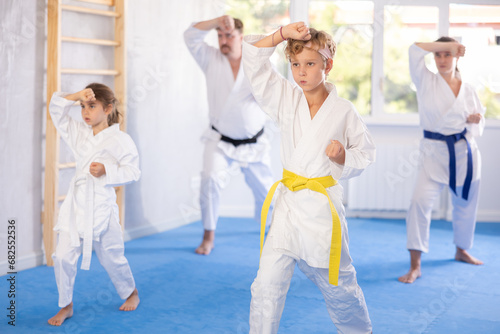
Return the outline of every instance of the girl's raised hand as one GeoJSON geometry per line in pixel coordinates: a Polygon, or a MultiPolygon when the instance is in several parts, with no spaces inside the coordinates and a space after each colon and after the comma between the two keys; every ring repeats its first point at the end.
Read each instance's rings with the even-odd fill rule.
{"type": "Polygon", "coordinates": [[[93,91],[91,88],[87,88],[79,92],[79,100],[83,102],[88,102],[97,100],[95,98],[95,96],[93,91]]]}
{"type": "Polygon", "coordinates": [[[304,22],[295,22],[283,27],[283,37],[288,39],[289,38],[297,40],[308,40],[312,37],[311,36],[309,32],[309,28],[305,24],[304,22]]]}
{"type": "Polygon", "coordinates": [[[93,91],[91,88],[87,88],[83,90],[66,96],[65,95],[65,99],[75,101],[88,102],[97,100],[95,98],[95,96],[93,91]]]}

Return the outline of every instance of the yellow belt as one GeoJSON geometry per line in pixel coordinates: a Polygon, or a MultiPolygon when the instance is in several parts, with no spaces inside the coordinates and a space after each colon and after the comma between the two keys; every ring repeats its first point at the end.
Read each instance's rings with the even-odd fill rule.
{"type": "Polygon", "coordinates": [[[338,278],[340,262],[342,242],[341,239],[341,223],[337,212],[326,190],[326,188],[336,185],[337,181],[331,176],[322,177],[309,179],[295,174],[284,169],[283,172],[283,179],[280,180],[273,184],[267,195],[262,208],[261,215],[260,251],[261,255],[263,250],[266,221],[271,202],[276,189],[279,184],[282,183],[291,191],[298,191],[304,189],[309,189],[316,192],[324,194],[328,199],[332,216],[332,233],[330,253],[329,264],[329,283],[333,285],[338,285],[338,278]]]}

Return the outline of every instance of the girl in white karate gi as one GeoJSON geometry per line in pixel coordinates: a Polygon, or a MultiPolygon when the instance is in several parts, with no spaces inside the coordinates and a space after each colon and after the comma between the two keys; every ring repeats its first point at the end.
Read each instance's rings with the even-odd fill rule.
{"type": "Polygon", "coordinates": [[[53,122],[58,132],[72,150],[76,160],[76,172],[60,210],[58,222],[54,230],[58,231],[58,243],[53,255],[55,276],[59,294],[59,303],[60,311],[53,317],[48,320],[49,324],[59,326],[74,313],[72,299],[78,259],[83,252],[81,269],[89,269],[93,243],[98,258],[110,277],[120,297],[126,300],[119,310],[131,311],[136,309],[139,303],[138,291],[128,262],[124,255],[124,245],[116,201],[115,187],[137,181],[140,176],[138,151],[130,136],[119,129],[119,113],[116,107],[117,102],[112,91],[105,85],[94,83],[89,85],[83,90],[72,94],[54,93],[50,102],[49,110],[53,122]],[[69,115],[70,108],[77,100],[80,104],[83,122],[72,119],[69,115]]]}
{"type": "MultiPolygon", "coordinates": [[[[326,76],[332,68],[336,45],[328,34],[307,28],[301,21],[283,27],[270,36],[246,36],[243,48],[243,64],[245,72],[251,83],[254,96],[266,113],[279,124],[281,137],[281,156],[284,169],[284,178],[272,188],[270,194],[278,187],[271,226],[262,253],[259,270],[251,289],[252,295],[250,310],[250,333],[277,333],[291,278],[296,264],[318,287],[324,296],[329,314],[339,333],[370,333],[372,328],[362,290],[357,283],[356,275],[348,249],[347,224],[342,203],[343,189],[335,180],[357,176],[375,159],[375,148],[364,124],[352,103],[338,96],[334,85],[325,82],[326,76]],[[295,86],[272,69],[269,57],[274,53],[274,47],[288,38],[285,52],[290,60],[295,86]]],[[[271,194],[264,204],[262,216],[264,221],[271,194]]]]}
{"type": "Polygon", "coordinates": [[[410,72],[417,89],[418,108],[421,126],[424,130],[424,137],[421,141],[421,161],[415,189],[407,216],[407,247],[410,251],[411,263],[408,273],[400,277],[399,282],[411,283],[421,276],[421,252],[428,252],[432,205],[444,187],[449,184],[453,208],[452,219],[456,249],[455,260],[477,265],[484,264],[466,251],[472,247],[478,203],[481,163],[480,155],[474,137],[482,135],[484,127],[484,115],[485,110],[472,86],[462,82],[457,66],[458,58],[465,55],[465,47],[450,37],[442,37],[435,42],[427,43],[414,43],[409,50],[410,72]],[[433,52],[438,72],[437,75],[426,68],[424,58],[429,52],[433,52]]]}

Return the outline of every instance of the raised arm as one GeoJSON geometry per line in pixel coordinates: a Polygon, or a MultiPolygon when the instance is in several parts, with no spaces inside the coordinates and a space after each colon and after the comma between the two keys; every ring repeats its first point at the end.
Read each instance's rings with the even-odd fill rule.
{"type": "Polygon", "coordinates": [[[87,88],[83,90],[72,94],[66,95],[64,98],[68,100],[75,101],[87,102],[96,101],[95,96],[93,91],[91,88],[87,88]]]}
{"type": "Polygon", "coordinates": [[[78,139],[79,129],[86,126],[81,122],[76,121],[69,116],[69,111],[76,101],[81,101],[85,102],[90,101],[94,101],[95,97],[93,91],[90,89],[86,89],[69,95],[59,92],[55,92],[52,97],[49,106],[49,110],[53,123],[59,134],[73,150],[78,139]]]}
{"type": "Polygon", "coordinates": [[[209,20],[199,22],[195,24],[194,23],[194,27],[200,30],[204,30],[206,31],[219,28],[222,32],[231,32],[233,31],[235,27],[234,20],[231,16],[225,15],[209,20]]]}
{"type": "Polygon", "coordinates": [[[267,47],[273,47],[277,45],[287,39],[290,38],[298,40],[309,40],[311,37],[308,27],[302,22],[295,22],[283,27],[276,31],[272,34],[260,40],[253,45],[258,48],[267,47]]]}
{"type": "Polygon", "coordinates": [[[204,40],[211,29],[219,29],[224,33],[232,32],[234,29],[234,19],[229,16],[225,15],[213,19],[199,22],[192,24],[184,33],[185,44],[195,60],[203,71],[205,72],[209,65],[214,56],[215,58],[218,51],[217,49],[207,44],[204,40]]]}
{"type": "Polygon", "coordinates": [[[454,57],[463,57],[465,54],[465,46],[457,42],[434,42],[422,43],[418,42],[414,43],[421,48],[426,51],[435,53],[436,52],[449,52],[454,57]]]}

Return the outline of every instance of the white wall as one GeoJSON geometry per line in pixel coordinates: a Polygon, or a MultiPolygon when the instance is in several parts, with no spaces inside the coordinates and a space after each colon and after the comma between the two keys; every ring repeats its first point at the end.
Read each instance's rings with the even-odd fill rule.
{"type": "Polygon", "coordinates": [[[8,219],[16,218],[16,243],[17,269],[24,267],[31,267],[41,263],[42,256],[41,227],[40,223],[42,184],[42,121],[44,114],[43,92],[44,70],[44,1],[24,1],[9,0],[0,2],[0,119],[0,200],[0,276],[7,271],[7,231],[8,219]]]}
{"type": "MultiPolygon", "coordinates": [[[[482,173],[481,186],[478,211],[478,221],[500,222],[500,179],[498,176],[498,170],[500,163],[500,150],[499,146],[500,140],[500,122],[487,121],[485,130],[483,136],[477,139],[478,146],[481,152],[482,162],[482,173]]],[[[449,215],[447,219],[451,219],[449,215]]]]}
{"type": "Polygon", "coordinates": [[[157,0],[144,2],[129,1],[127,27],[129,114],[128,131],[135,140],[141,156],[142,177],[140,181],[127,187],[126,200],[126,217],[125,227],[129,238],[164,230],[200,219],[199,206],[197,202],[202,153],[201,134],[208,126],[208,109],[206,101],[206,92],[203,74],[192,58],[184,44],[183,33],[192,22],[207,19],[222,14],[218,1],[167,1],[157,0]]]}
{"type": "MultiPolygon", "coordinates": [[[[200,135],[208,125],[205,82],[202,73],[184,46],[182,34],[191,22],[210,18],[222,13],[221,0],[195,0],[173,1],[150,0],[146,1],[128,1],[127,39],[128,47],[128,131],[136,142],[141,156],[142,179],[126,188],[126,205],[125,238],[132,238],[172,228],[199,219],[198,191],[202,149],[200,135]]],[[[0,2],[0,23],[2,30],[0,37],[0,114],[2,118],[0,136],[0,275],[7,273],[7,221],[12,217],[17,219],[17,246],[18,270],[41,264],[43,260],[40,217],[42,207],[43,173],[43,147],[45,92],[45,0],[29,1],[4,0],[0,2]]],[[[484,136],[478,140],[483,157],[483,181],[478,219],[500,221],[500,211],[498,204],[500,181],[495,172],[499,162],[498,145],[500,141],[500,126],[487,126],[484,136]]],[[[233,216],[250,216],[254,210],[252,196],[241,175],[236,175],[222,196],[221,213],[233,216]]],[[[97,49],[92,57],[86,56],[89,46],[64,44],[63,66],[98,67],[113,66],[109,49],[102,47],[97,49]]],[[[377,144],[404,139],[410,142],[417,139],[420,133],[416,124],[408,128],[383,124],[369,124],[377,144]]],[[[89,16],[87,20],[78,20],[79,36],[91,35],[100,38],[112,38],[105,32],[111,29],[109,23],[89,16]]],[[[80,89],[90,81],[103,81],[110,84],[110,78],[78,78],[74,76],[64,76],[63,87],[66,91],[80,89]]],[[[273,167],[276,179],[282,174],[279,159],[279,140],[273,143],[273,167]]],[[[65,29],[71,33],[75,26],[71,13],[63,22],[65,29]]],[[[61,149],[61,160],[70,159],[64,145],[61,149]]],[[[63,175],[61,188],[70,176],[63,175]]]]}

